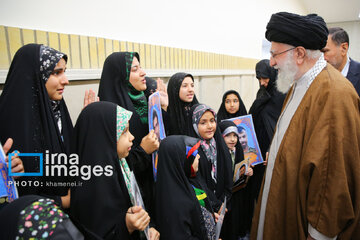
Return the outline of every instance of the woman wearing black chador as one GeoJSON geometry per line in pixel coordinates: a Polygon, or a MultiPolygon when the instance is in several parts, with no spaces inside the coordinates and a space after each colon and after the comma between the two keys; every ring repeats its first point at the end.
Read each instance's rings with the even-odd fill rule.
{"type": "MultiPolygon", "coordinates": [[[[49,47],[43,45],[33,44],[29,44],[20,48],[15,55],[11,64],[0,100],[0,132],[1,142],[4,144],[6,139],[11,138],[15,141],[11,150],[17,150],[21,153],[43,153],[45,156],[47,149],[49,155],[62,153],[69,154],[70,148],[70,140],[73,127],[63,96],[64,89],[69,82],[65,74],[67,58],[67,55],[49,47]]],[[[34,185],[25,187],[19,186],[19,194],[22,195],[34,194],[46,196],[53,198],[56,202],[64,207],[68,207],[67,201],[61,201],[66,199],[59,197],[68,194],[68,188],[64,187],[54,186],[48,187],[45,181],[59,182],[66,183],[66,177],[21,177],[20,180],[36,181],[43,182],[36,187],[34,185]]],[[[40,159],[36,157],[23,160],[25,172],[30,173],[40,173],[40,159]]]]}
{"type": "Polygon", "coordinates": [[[140,58],[138,53],[134,52],[115,52],[108,56],[105,60],[99,87],[99,94],[100,101],[108,101],[116,104],[133,113],[129,123],[131,132],[135,138],[133,142],[134,144],[127,158],[126,159],[131,169],[133,170],[137,180],[145,203],[146,208],[152,216],[154,183],[151,153],[158,149],[159,145],[159,141],[152,130],[149,134],[148,119],[148,105],[144,90],[147,89],[145,76],[146,74],[140,65],[140,58]]]}

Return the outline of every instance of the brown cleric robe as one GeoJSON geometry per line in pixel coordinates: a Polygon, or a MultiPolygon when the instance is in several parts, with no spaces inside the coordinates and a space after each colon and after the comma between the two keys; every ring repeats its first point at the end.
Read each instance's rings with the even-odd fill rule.
{"type": "MultiPolygon", "coordinates": [[[[265,214],[264,230],[263,239],[306,239],[308,235],[308,224],[324,235],[330,237],[338,236],[338,239],[360,239],[360,100],[350,82],[331,66],[327,65],[314,80],[307,91],[291,120],[278,150],[272,175],[265,214]]],[[[261,189],[252,224],[251,239],[257,239],[257,233],[262,193],[261,189]]],[[[285,107],[291,93],[291,89],[285,101],[285,107]]]]}

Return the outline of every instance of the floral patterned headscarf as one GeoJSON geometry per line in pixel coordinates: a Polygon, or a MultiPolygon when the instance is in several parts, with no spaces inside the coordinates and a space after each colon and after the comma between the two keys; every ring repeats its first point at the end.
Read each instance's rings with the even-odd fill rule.
{"type": "MultiPolygon", "coordinates": [[[[126,127],[126,126],[130,119],[132,115],[132,112],[125,109],[119,106],[117,106],[116,123],[116,141],[118,142],[119,139],[121,135],[124,131],[126,127]]],[[[131,202],[134,206],[135,203],[134,198],[132,191],[131,184],[131,172],[125,158],[121,158],[119,161],[122,172],[125,182],[130,198],[131,202]]]]}
{"type": "Polygon", "coordinates": [[[213,109],[209,107],[204,104],[201,104],[197,106],[193,112],[192,121],[193,126],[194,130],[198,136],[201,140],[201,146],[205,154],[207,159],[212,163],[212,170],[211,175],[215,182],[216,182],[217,174],[217,156],[216,143],[214,138],[207,140],[203,139],[199,133],[198,129],[198,125],[200,121],[201,118],[206,111],[210,111],[214,116],[216,122],[216,113],[213,109]]]}
{"type": "MultiPolygon", "coordinates": [[[[63,58],[67,63],[68,56],[67,55],[52,48],[47,46],[41,45],[40,50],[40,75],[42,80],[46,83],[58,62],[63,58]]],[[[60,133],[62,132],[61,112],[60,111],[60,101],[58,101],[50,100],[51,108],[60,133]]]]}
{"type": "Polygon", "coordinates": [[[41,77],[44,82],[48,82],[47,81],[54,69],[57,64],[62,58],[67,62],[68,57],[67,56],[67,55],[54,49],[47,46],[41,45],[40,50],[40,71],[41,77]]]}
{"type": "Polygon", "coordinates": [[[117,111],[116,128],[116,141],[118,141],[121,135],[125,129],[127,124],[129,121],[132,115],[132,112],[125,109],[119,106],[117,106],[117,111]]]}

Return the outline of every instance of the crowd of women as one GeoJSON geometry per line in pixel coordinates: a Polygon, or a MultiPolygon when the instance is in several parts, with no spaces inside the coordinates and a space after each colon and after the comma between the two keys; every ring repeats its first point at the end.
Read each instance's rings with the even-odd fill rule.
{"type": "MultiPolygon", "coordinates": [[[[44,45],[30,44],[19,48],[12,61],[0,99],[0,138],[2,144],[11,138],[12,145],[6,144],[6,152],[16,150],[26,153],[77,154],[80,166],[109,167],[113,170],[112,174],[95,175],[86,181],[80,177],[59,176],[21,177],[16,181],[40,181],[40,186],[18,187],[20,198],[9,204],[5,196],[0,212],[0,239],[10,239],[49,238],[56,239],[216,239],[216,226],[221,210],[226,209],[220,239],[248,239],[254,207],[260,187],[264,170],[263,163],[244,172],[248,183],[239,189],[233,190],[233,174],[235,164],[245,159],[236,124],[225,119],[246,115],[247,111],[238,92],[232,89],[224,94],[220,108],[217,112],[209,106],[199,103],[195,95],[193,77],[190,73],[176,72],[169,80],[167,89],[161,79],[155,80],[145,77],[146,73],[141,67],[138,52],[115,52],[108,56],[104,63],[98,91],[99,102],[92,91],[85,93],[84,107],[73,127],[63,96],[64,89],[69,82],[65,74],[67,55],[44,45]],[[155,133],[148,130],[148,96],[155,91],[160,91],[163,120],[167,137],[161,141],[155,133]],[[158,150],[158,165],[156,182],[154,181],[151,154],[158,150]],[[139,186],[144,205],[140,207],[133,189],[134,181],[139,186]],[[82,182],[76,186],[48,186],[47,182],[72,182],[82,182]],[[227,205],[223,204],[226,197],[227,205]]],[[[268,61],[263,60],[256,65],[256,74],[260,84],[260,90],[249,112],[253,115],[255,128],[264,159],[285,97],[275,90],[276,71],[270,67],[268,61]]],[[[21,159],[17,157],[10,167],[15,172],[40,172],[39,158],[21,159]]]]}

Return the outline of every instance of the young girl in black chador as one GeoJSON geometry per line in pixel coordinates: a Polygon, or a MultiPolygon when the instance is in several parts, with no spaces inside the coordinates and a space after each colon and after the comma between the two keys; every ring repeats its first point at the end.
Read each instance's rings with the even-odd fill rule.
{"type": "Polygon", "coordinates": [[[223,96],[221,105],[218,111],[217,116],[218,122],[220,122],[223,120],[241,116],[247,114],[247,112],[244,104],[238,92],[234,90],[230,90],[226,92],[225,92],[223,96]]]}
{"type": "Polygon", "coordinates": [[[228,202],[230,202],[232,185],[232,180],[231,157],[223,138],[217,126],[216,114],[213,109],[203,104],[197,104],[192,107],[190,111],[191,116],[192,130],[190,136],[201,138],[201,146],[199,149],[200,160],[199,167],[199,172],[205,181],[208,188],[211,191],[216,195],[216,199],[212,199],[212,205],[215,211],[218,212],[226,195],[228,202]]]}
{"type": "MultiPolygon", "coordinates": [[[[78,176],[76,180],[82,184],[71,189],[71,205],[70,212],[79,222],[89,229],[105,239],[140,239],[139,229],[142,232],[149,223],[150,219],[146,211],[139,206],[135,206],[135,197],[131,189],[131,172],[125,158],[129,154],[134,138],[129,129],[130,120],[132,113],[110,102],[97,102],[89,105],[82,111],[77,121],[74,132],[75,136],[73,146],[74,153],[78,154],[79,158],[80,167],[90,166],[91,172],[95,173],[95,169],[97,174],[92,175],[85,181],[82,176],[78,176]]],[[[152,234],[159,235],[155,230],[152,234]]]]}
{"type": "MultiPolygon", "coordinates": [[[[233,191],[231,203],[231,211],[228,211],[224,221],[225,229],[223,239],[227,239],[236,240],[240,239],[242,240],[249,239],[249,235],[254,207],[254,199],[252,195],[253,186],[251,181],[249,179],[253,174],[252,166],[248,165],[247,172],[244,168],[244,172],[239,171],[243,175],[242,178],[243,183],[233,187],[233,191]]],[[[238,129],[234,122],[225,120],[219,123],[219,127],[230,152],[232,159],[232,167],[233,171],[232,176],[234,175],[234,166],[244,160],[244,153],[241,145],[239,141],[238,129]]]]}
{"type": "Polygon", "coordinates": [[[200,146],[200,140],[184,136],[170,136],[162,141],[159,152],[159,159],[158,172],[156,186],[156,217],[158,221],[159,230],[161,233],[161,239],[169,240],[198,239],[211,240],[215,239],[215,218],[208,195],[209,193],[205,184],[197,173],[200,156],[197,153],[200,146]]]}
{"type": "Polygon", "coordinates": [[[169,105],[167,111],[170,122],[165,126],[167,130],[167,135],[189,135],[192,129],[191,122],[188,121],[188,117],[190,114],[190,109],[193,105],[198,103],[194,90],[194,79],[192,75],[187,73],[180,72],[173,75],[169,80],[167,89],[169,101],[169,105]]]}
{"type": "Polygon", "coordinates": [[[134,145],[126,159],[130,167],[134,172],[144,199],[145,205],[151,216],[152,214],[154,182],[153,174],[151,153],[158,149],[159,145],[159,140],[152,130],[149,134],[148,119],[148,103],[144,91],[146,87],[145,73],[140,65],[140,59],[138,53],[134,52],[115,52],[108,56],[104,63],[102,74],[99,87],[99,97],[101,101],[107,101],[112,102],[132,112],[133,115],[130,121],[130,130],[134,136],[134,145]]]}

